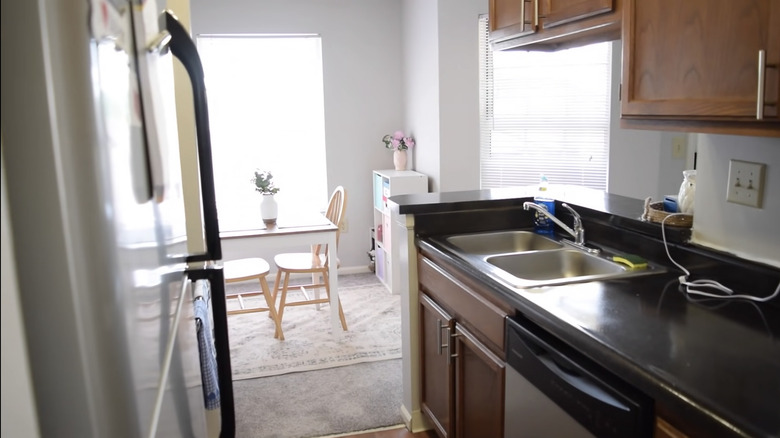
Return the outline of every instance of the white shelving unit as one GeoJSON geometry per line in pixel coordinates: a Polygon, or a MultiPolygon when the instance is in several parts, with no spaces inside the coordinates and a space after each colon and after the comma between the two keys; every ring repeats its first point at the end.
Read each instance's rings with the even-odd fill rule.
{"type": "Polygon", "coordinates": [[[393,269],[399,269],[393,264],[392,257],[393,238],[390,212],[387,206],[387,201],[390,197],[404,194],[427,193],[428,189],[428,179],[426,175],[413,171],[381,170],[373,170],[373,224],[375,244],[375,273],[382,283],[392,292],[392,279],[397,276],[393,276],[393,269]]]}

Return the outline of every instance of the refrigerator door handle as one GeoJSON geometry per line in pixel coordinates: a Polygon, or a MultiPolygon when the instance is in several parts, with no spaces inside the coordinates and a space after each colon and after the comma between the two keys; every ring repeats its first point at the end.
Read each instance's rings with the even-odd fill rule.
{"type": "Polygon", "coordinates": [[[173,55],[180,60],[189,75],[193,94],[200,179],[206,249],[206,253],[188,256],[187,262],[221,260],[222,256],[216,201],[212,152],[210,136],[208,108],[202,63],[195,45],[188,32],[171,12],[166,10],[162,14],[165,20],[165,26],[171,37],[168,47],[173,55]]]}
{"type": "Polygon", "coordinates": [[[234,398],[232,382],[232,368],[230,358],[230,352],[228,332],[227,313],[224,284],[224,273],[221,267],[213,267],[202,269],[192,269],[187,271],[189,279],[194,282],[198,280],[206,280],[210,283],[211,293],[212,314],[214,322],[214,340],[217,362],[217,371],[220,395],[221,432],[219,438],[233,438],[235,434],[235,415],[234,398]]]}
{"type": "Polygon", "coordinates": [[[149,44],[146,50],[151,53],[156,53],[166,54],[167,52],[171,37],[170,33],[167,31],[161,31],[149,44]]]}

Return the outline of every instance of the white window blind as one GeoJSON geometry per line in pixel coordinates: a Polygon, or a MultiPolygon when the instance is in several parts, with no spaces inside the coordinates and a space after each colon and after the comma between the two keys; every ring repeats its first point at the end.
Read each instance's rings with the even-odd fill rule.
{"type": "Polygon", "coordinates": [[[480,58],[481,188],[492,188],[537,184],[541,174],[546,174],[551,184],[570,184],[605,190],[607,177],[610,107],[611,43],[602,43],[555,52],[491,51],[488,42],[488,25],[486,16],[480,18],[480,58]]]}
{"type": "Polygon", "coordinates": [[[271,172],[280,191],[275,197],[279,205],[280,218],[298,209],[312,211],[324,210],[328,198],[325,152],[323,80],[320,37],[309,35],[233,35],[229,36],[198,36],[198,48],[203,64],[207,90],[219,221],[221,230],[241,230],[258,228],[262,223],[260,216],[260,194],[255,191],[251,179],[255,169],[271,172]]]}

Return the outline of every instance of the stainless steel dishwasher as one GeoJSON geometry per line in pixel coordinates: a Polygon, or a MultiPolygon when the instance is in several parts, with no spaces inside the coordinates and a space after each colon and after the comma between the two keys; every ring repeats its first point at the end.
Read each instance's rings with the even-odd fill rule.
{"type": "Polygon", "coordinates": [[[654,416],[652,399],[561,341],[519,315],[507,319],[507,359],[505,397],[505,438],[592,437],[652,437],[654,416]]]}

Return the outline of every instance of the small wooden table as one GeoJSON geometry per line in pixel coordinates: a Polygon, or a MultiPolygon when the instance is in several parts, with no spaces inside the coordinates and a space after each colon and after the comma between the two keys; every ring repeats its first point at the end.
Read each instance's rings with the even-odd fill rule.
{"type": "Polygon", "coordinates": [[[338,290],[337,253],[337,235],[338,227],[331,222],[321,213],[297,215],[293,217],[280,217],[275,226],[246,230],[220,232],[221,239],[241,238],[246,239],[263,239],[257,243],[264,248],[300,246],[320,244],[326,244],[328,249],[329,270],[330,290],[331,326],[334,336],[342,333],[338,310],[339,306],[338,290]]]}

